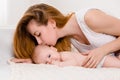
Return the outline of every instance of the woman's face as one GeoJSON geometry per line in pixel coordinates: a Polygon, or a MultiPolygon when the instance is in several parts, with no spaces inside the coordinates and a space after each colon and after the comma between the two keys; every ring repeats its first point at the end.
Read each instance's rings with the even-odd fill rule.
{"type": "Polygon", "coordinates": [[[28,24],[27,27],[27,31],[33,36],[34,36],[38,43],[39,44],[43,44],[53,46],[56,44],[57,38],[57,34],[55,29],[56,25],[55,22],[49,20],[47,25],[39,25],[36,21],[32,19],[28,24]]]}

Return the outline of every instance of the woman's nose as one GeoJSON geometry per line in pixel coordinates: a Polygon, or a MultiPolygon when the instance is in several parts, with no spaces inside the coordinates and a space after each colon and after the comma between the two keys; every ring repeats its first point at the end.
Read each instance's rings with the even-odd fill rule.
{"type": "Polygon", "coordinates": [[[43,41],[41,39],[37,38],[36,39],[38,44],[42,44],[43,41]]]}

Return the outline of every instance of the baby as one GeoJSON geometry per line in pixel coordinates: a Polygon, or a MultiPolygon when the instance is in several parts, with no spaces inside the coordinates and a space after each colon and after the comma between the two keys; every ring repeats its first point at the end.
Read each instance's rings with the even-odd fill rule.
{"type": "MultiPolygon", "coordinates": [[[[66,66],[81,66],[82,64],[82,63],[86,57],[86,56],[79,53],[73,52],[67,52],[69,51],[61,52],[57,52],[57,49],[56,48],[51,46],[51,47],[43,45],[40,45],[36,46],[32,55],[32,59],[34,63],[39,64],[41,63],[46,64],[51,64],[61,66],[61,67],[66,66]]],[[[101,67],[113,67],[120,68],[120,60],[114,56],[107,55],[100,63],[98,66],[101,67]]]]}

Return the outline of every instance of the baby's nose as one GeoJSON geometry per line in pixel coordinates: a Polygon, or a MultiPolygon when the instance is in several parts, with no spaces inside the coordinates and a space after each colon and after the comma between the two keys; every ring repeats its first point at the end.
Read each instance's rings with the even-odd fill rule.
{"type": "Polygon", "coordinates": [[[47,61],[47,64],[51,64],[52,62],[51,58],[50,60],[49,58],[47,61]]]}

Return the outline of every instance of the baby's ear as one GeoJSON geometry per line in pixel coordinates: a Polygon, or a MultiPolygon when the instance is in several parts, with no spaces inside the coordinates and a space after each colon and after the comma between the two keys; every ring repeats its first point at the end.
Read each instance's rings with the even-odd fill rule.
{"type": "Polygon", "coordinates": [[[55,51],[57,51],[57,49],[55,47],[51,46],[50,48],[55,51]]]}

